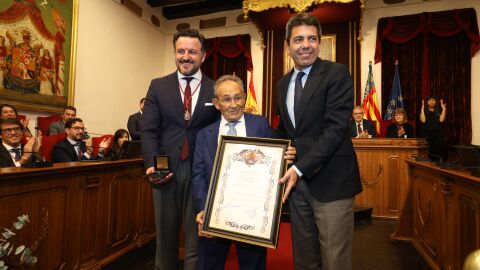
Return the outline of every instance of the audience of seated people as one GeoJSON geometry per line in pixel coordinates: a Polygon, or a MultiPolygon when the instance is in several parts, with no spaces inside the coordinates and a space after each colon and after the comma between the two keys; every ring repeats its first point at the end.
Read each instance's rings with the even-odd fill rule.
{"type": "MultiPolygon", "coordinates": [[[[13,106],[8,104],[3,104],[1,105],[0,106],[0,119],[5,119],[9,118],[14,119],[18,119],[19,117],[17,109],[13,106]]],[[[29,129],[28,128],[28,118],[25,117],[25,119],[19,119],[24,128],[23,136],[27,137],[31,137],[33,136],[29,129]]]]}
{"type": "Polygon", "coordinates": [[[413,138],[415,137],[414,133],[414,129],[412,125],[407,122],[407,117],[405,109],[401,108],[397,108],[394,112],[392,120],[392,123],[388,126],[386,136],[388,138],[413,138]]]}
{"type": "Polygon", "coordinates": [[[42,138],[40,131],[36,137],[28,137],[25,145],[21,145],[21,141],[24,134],[24,125],[17,119],[11,118],[0,119],[0,137],[2,140],[0,144],[0,167],[16,167],[27,166],[33,162],[42,160],[41,156],[38,154],[41,146],[42,138]]]}
{"type": "Polygon", "coordinates": [[[356,138],[370,138],[375,137],[377,136],[375,124],[373,121],[370,121],[363,118],[364,116],[364,112],[362,107],[360,106],[356,106],[353,110],[352,116],[353,120],[351,122],[351,137],[356,138]]]}
{"type": "Polygon", "coordinates": [[[91,139],[85,142],[85,128],[83,122],[80,118],[70,118],[65,123],[65,131],[67,138],[58,143],[53,147],[52,156],[53,162],[72,162],[82,160],[89,160],[100,159],[104,157],[105,150],[109,147],[111,140],[105,139],[100,142],[99,147],[98,156],[93,156],[93,148],[91,143],[91,139]]]}
{"type": "Polygon", "coordinates": [[[122,147],[125,141],[129,141],[130,140],[129,133],[127,130],[123,129],[119,129],[114,133],[113,140],[113,141],[109,150],[108,156],[109,156],[113,159],[118,159],[121,152],[122,147]]]}
{"type": "Polygon", "coordinates": [[[49,130],[48,135],[55,135],[61,133],[63,133],[65,129],[65,123],[68,119],[75,118],[76,116],[76,108],[72,106],[69,106],[65,107],[61,116],[62,116],[62,120],[55,122],[54,122],[49,126],[49,130]]]}

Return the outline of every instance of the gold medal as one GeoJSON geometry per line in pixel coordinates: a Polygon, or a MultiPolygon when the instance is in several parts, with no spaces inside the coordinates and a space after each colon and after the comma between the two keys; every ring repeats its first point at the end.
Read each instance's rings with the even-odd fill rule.
{"type": "Polygon", "coordinates": [[[191,119],[191,115],[188,110],[185,110],[184,115],[184,120],[189,121],[191,119]]]}

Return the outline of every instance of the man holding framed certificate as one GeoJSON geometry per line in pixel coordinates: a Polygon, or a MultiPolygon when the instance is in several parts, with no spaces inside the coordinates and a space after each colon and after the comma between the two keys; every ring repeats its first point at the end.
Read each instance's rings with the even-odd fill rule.
{"type": "Polygon", "coordinates": [[[354,219],[354,198],[362,189],[356,157],[350,136],[349,120],[354,99],[353,84],[347,68],[343,65],[318,58],[321,36],[321,27],[316,17],[306,13],[300,13],[290,19],[286,28],[285,44],[294,62],[294,68],[278,81],[276,88],[279,115],[281,119],[275,136],[292,140],[297,151],[297,159],[280,180],[281,183],[287,183],[283,200],[289,197],[290,216],[291,220],[295,269],[351,270],[351,265],[354,219]]]}
{"type": "MultiPolygon", "coordinates": [[[[221,113],[221,119],[199,131],[196,145],[192,170],[193,180],[192,178],[194,204],[197,212],[197,222],[199,226],[199,248],[198,269],[224,269],[225,262],[232,240],[235,236],[228,239],[221,237],[212,237],[203,231],[205,221],[207,222],[204,209],[207,203],[207,192],[210,183],[212,191],[211,179],[215,179],[217,175],[211,176],[215,166],[221,162],[217,149],[221,135],[248,137],[270,138],[272,133],[266,117],[244,113],[245,97],[243,83],[240,78],[232,75],[224,75],[217,80],[214,87],[215,98],[213,100],[214,105],[221,113]]],[[[236,241],[237,252],[239,261],[240,269],[266,269],[266,248],[259,245],[236,241]]],[[[231,202],[228,206],[223,204],[219,207],[230,213],[241,213],[240,209],[245,206],[241,202],[231,202]],[[239,204],[233,207],[234,203],[239,204]]],[[[295,152],[294,148],[289,147],[283,158],[293,160],[295,152]]],[[[251,190],[255,183],[248,187],[248,183],[243,183],[243,188],[251,190]]],[[[236,192],[242,192],[242,190],[235,189],[236,192]]],[[[209,198],[213,192],[209,191],[209,198]]],[[[233,222],[228,223],[233,227],[233,222]]],[[[272,178],[276,183],[276,177],[272,178]]]]}

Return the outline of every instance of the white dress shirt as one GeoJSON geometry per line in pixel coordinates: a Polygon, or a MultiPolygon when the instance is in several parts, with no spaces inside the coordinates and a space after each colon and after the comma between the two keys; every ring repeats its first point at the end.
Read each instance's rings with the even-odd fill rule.
{"type": "Polygon", "coordinates": [[[21,149],[20,150],[20,156],[22,156],[23,152],[22,154],[21,146],[17,147],[13,147],[4,143],[2,143],[3,145],[10,154],[13,161],[16,167],[21,167],[21,166],[20,162],[15,160],[15,157],[16,153],[12,151],[12,149],[17,148],[21,149]]]}
{"type": "MultiPolygon", "coordinates": [[[[237,119],[237,124],[235,125],[235,129],[237,133],[237,136],[243,137],[247,137],[246,130],[246,128],[244,116],[243,114],[242,116],[238,121],[237,119]]],[[[219,129],[219,134],[218,139],[220,139],[221,135],[227,135],[228,131],[231,128],[227,125],[229,121],[226,120],[222,114],[219,129]]]]}
{"type": "Polygon", "coordinates": [[[192,77],[193,78],[191,82],[190,81],[190,86],[192,95],[191,102],[191,109],[192,107],[191,115],[193,116],[196,104],[198,99],[201,86],[202,74],[200,68],[196,73],[190,76],[186,76],[177,71],[177,75],[178,77],[181,90],[179,89],[183,104],[184,98],[184,94],[185,88],[187,84],[186,80],[182,78],[188,77],[192,77]]]}
{"type": "MultiPolygon", "coordinates": [[[[294,103],[295,87],[295,83],[297,75],[300,71],[295,68],[289,82],[286,99],[286,104],[289,116],[292,122],[294,127],[295,127],[294,103]]],[[[312,67],[313,66],[311,66],[307,68],[303,70],[302,71],[306,74],[301,78],[303,88],[305,84],[310,71],[312,67]]]]}

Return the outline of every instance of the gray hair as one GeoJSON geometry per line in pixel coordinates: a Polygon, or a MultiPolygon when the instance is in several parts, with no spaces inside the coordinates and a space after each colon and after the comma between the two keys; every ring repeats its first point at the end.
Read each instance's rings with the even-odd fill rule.
{"type": "Polygon", "coordinates": [[[234,82],[238,84],[242,90],[243,93],[244,91],[244,85],[242,80],[238,77],[234,75],[224,75],[217,79],[214,85],[214,96],[217,97],[218,89],[218,88],[220,84],[226,81],[230,81],[234,82]]]}

